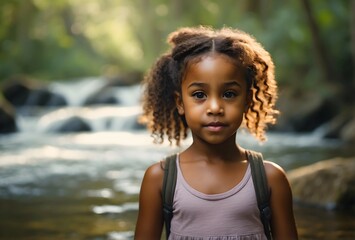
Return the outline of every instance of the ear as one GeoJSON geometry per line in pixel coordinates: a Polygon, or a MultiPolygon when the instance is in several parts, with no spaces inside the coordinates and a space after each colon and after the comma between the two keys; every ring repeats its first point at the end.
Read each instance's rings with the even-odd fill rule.
{"type": "Polygon", "coordinates": [[[181,94],[179,92],[175,91],[174,94],[175,101],[178,112],[180,115],[184,115],[184,108],[181,94]]]}

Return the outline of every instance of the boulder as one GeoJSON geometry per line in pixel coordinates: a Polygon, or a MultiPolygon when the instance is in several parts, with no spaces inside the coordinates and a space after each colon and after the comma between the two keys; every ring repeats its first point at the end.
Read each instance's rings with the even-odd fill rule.
{"type": "Polygon", "coordinates": [[[6,98],[9,103],[16,107],[31,106],[64,106],[68,104],[65,98],[59,94],[52,92],[45,87],[36,82],[27,80],[26,78],[15,77],[6,81],[6,82],[2,87],[3,96],[6,98]]]}
{"type": "Polygon", "coordinates": [[[355,109],[351,109],[345,111],[334,118],[328,123],[327,123],[322,126],[321,125],[322,131],[322,136],[325,138],[335,139],[339,139],[346,143],[352,144],[355,143],[355,109]]]}
{"type": "Polygon", "coordinates": [[[11,106],[10,104],[6,103],[6,101],[0,99],[0,132],[1,134],[8,133],[13,133],[17,131],[16,119],[15,115],[15,111],[11,106]]]}
{"type": "Polygon", "coordinates": [[[25,103],[25,106],[46,106],[50,107],[65,106],[67,105],[67,102],[64,97],[59,94],[55,93],[53,93],[50,91],[46,89],[35,89],[30,92],[30,93],[25,103]]]}
{"type": "Polygon", "coordinates": [[[30,94],[31,90],[31,89],[27,80],[23,78],[12,78],[8,80],[7,80],[3,86],[2,87],[3,96],[7,99],[7,101],[13,105],[13,106],[18,107],[23,106],[26,102],[30,94]]]}
{"type": "Polygon", "coordinates": [[[322,134],[321,136],[327,139],[340,139],[341,137],[341,132],[344,127],[345,126],[350,122],[352,117],[347,113],[345,112],[341,114],[340,114],[327,123],[321,126],[322,134]]]}
{"type": "Polygon", "coordinates": [[[329,160],[322,161],[311,165],[292,170],[287,173],[293,193],[294,200],[298,203],[322,207],[328,209],[341,209],[345,208],[350,209],[355,209],[355,158],[336,158],[329,160]]]}
{"type": "Polygon", "coordinates": [[[280,111],[280,116],[278,117],[278,121],[276,125],[271,127],[271,130],[282,131],[311,132],[323,124],[331,120],[337,113],[337,107],[335,102],[328,98],[316,93],[308,91],[303,91],[305,92],[284,89],[280,91],[279,101],[278,99],[276,108],[280,111]]]}
{"type": "Polygon", "coordinates": [[[146,130],[147,128],[146,124],[145,124],[140,121],[140,116],[141,118],[140,114],[137,114],[131,124],[130,129],[135,130],[146,130]]]}
{"type": "Polygon", "coordinates": [[[114,91],[112,91],[112,89],[108,87],[103,87],[105,88],[101,89],[98,91],[89,96],[85,101],[83,105],[85,106],[92,105],[103,105],[101,104],[108,105],[114,105],[119,104],[119,102],[116,96],[114,96],[114,91]]]}
{"type": "Polygon", "coordinates": [[[55,127],[52,131],[57,132],[65,133],[76,132],[87,132],[92,130],[89,124],[81,118],[76,116],[74,116],[67,119],[59,125],[55,127]]]}
{"type": "Polygon", "coordinates": [[[146,125],[143,124],[138,121],[134,122],[134,123],[132,127],[132,130],[146,130],[147,126],[146,128],[146,125]]]}
{"type": "MultiPolygon", "coordinates": [[[[347,123],[344,126],[341,130],[340,133],[340,139],[344,140],[343,141],[348,143],[353,144],[355,143],[355,116],[353,116],[353,118],[347,123]]],[[[355,169],[354,170],[355,172],[355,169]]]]}

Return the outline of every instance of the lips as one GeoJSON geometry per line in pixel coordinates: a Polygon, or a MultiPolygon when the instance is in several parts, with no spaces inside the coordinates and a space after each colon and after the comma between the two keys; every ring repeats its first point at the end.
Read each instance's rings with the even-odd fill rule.
{"type": "Polygon", "coordinates": [[[225,123],[219,122],[211,122],[205,125],[205,127],[211,131],[220,131],[227,126],[225,123]]]}

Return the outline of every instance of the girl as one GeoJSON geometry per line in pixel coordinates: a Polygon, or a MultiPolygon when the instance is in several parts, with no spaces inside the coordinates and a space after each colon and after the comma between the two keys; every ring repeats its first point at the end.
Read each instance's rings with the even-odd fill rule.
{"type": "MultiPolygon", "coordinates": [[[[243,122],[249,131],[258,139],[263,142],[266,125],[274,123],[277,112],[274,108],[277,95],[277,88],[274,78],[274,66],[270,56],[256,40],[244,32],[225,28],[218,30],[202,27],[195,28],[183,28],[171,34],[168,39],[172,49],[160,57],[145,79],[145,89],[143,108],[143,116],[156,141],[162,143],[165,136],[171,144],[174,140],[177,145],[186,138],[188,129],[192,132],[192,144],[178,155],[176,160],[178,174],[174,198],[174,208],[169,239],[183,240],[208,239],[266,239],[260,218],[246,152],[236,141],[237,131],[243,122]]],[[[160,240],[162,231],[163,221],[161,192],[162,188],[164,162],[154,164],[147,169],[142,183],[139,202],[139,211],[135,235],[135,240],[160,240]]],[[[283,170],[274,163],[265,162],[266,173],[271,193],[270,204],[272,211],[271,229],[274,239],[297,239],[297,235],[292,206],[292,195],[288,181],[283,170]]]]}

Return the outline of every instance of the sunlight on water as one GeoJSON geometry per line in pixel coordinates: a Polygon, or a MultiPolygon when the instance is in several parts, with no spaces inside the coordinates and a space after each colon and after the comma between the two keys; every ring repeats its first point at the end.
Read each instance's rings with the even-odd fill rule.
{"type": "Polygon", "coordinates": [[[122,240],[133,239],[134,234],[133,231],[130,231],[126,232],[112,232],[108,233],[108,240],[122,240]]]}
{"type": "Polygon", "coordinates": [[[76,149],[70,149],[62,148],[48,145],[42,147],[36,148],[32,148],[24,150],[20,150],[15,153],[5,155],[5,154],[2,155],[2,159],[0,162],[0,166],[13,165],[34,164],[43,161],[48,162],[48,161],[61,159],[62,160],[73,160],[80,161],[87,160],[94,157],[99,153],[85,151],[76,149]]]}
{"type": "Polygon", "coordinates": [[[121,132],[117,133],[109,132],[96,132],[98,133],[79,134],[73,138],[73,143],[77,144],[86,145],[91,145],[100,146],[105,145],[110,146],[114,145],[127,146],[153,146],[153,142],[151,137],[148,134],[136,132],[137,133],[127,132],[121,132]]]}
{"type": "Polygon", "coordinates": [[[125,171],[118,171],[110,170],[112,171],[108,171],[105,176],[110,179],[112,179],[127,178],[131,176],[131,172],[125,171]]]}
{"type": "MultiPolygon", "coordinates": [[[[114,186],[113,186],[116,191],[120,191],[126,193],[124,194],[133,195],[138,194],[140,190],[140,182],[138,181],[132,181],[131,179],[127,179],[125,180],[115,181],[114,186]]],[[[142,176],[143,178],[143,175],[142,176]]]]}
{"type": "Polygon", "coordinates": [[[93,207],[92,211],[97,214],[112,213],[122,213],[127,211],[138,210],[138,203],[136,202],[132,203],[126,203],[120,206],[115,205],[111,205],[97,206],[93,207]]]}
{"type": "Polygon", "coordinates": [[[103,189],[97,190],[88,190],[87,192],[87,196],[91,197],[108,198],[113,198],[114,196],[114,194],[112,190],[107,188],[103,189]]]}

